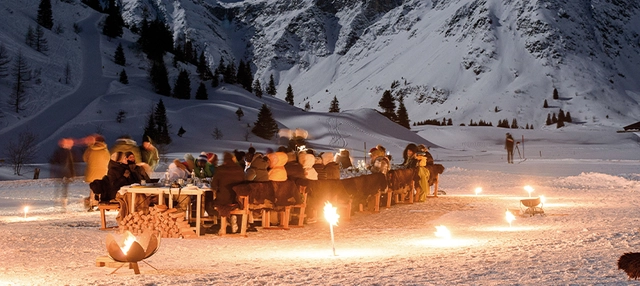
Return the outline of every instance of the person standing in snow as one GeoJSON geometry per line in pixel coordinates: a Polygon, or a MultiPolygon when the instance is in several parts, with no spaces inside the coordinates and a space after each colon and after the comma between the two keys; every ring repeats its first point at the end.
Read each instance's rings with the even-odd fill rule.
{"type": "Polygon", "coordinates": [[[55,151],[49,161],[51,167],[50,174],[51,178],[56,178],[58,181],[55,188],[54,195],[56,202],[60,203],[63,211],[66,212],[66,208],[68,199],[68,185],[75,175],[74,160],[71,150],[74,145],[73,139],[69,138],[61,138],[58,143],[59,147],[55,151]]]}
{"type": "Polygon", "coordinates": [[[506,133],[505,146],[506,151],[507,149],[507,159],[509,164],[513,164],[513,156],[514,144],[514,140],[511,134],[510,133],[506,133]]]}
{"type": "Polygon", "coordinates": [[[152,171],[156,171],[155,170],[159,162],[159,154],[157,148],[153,145],[149,136],[144,136],[142,145],[140,149],[142,160],[141,162],[143,162],[148,164],[152,171]]]}
{"type": "MultiPolygon", "coordinates": [[[[110,154],[103,136],[95,134],[97,135],[88,136],[85,140],[88,146],[83,155],[83,160],[86,164],[84,180],[85,182],[90,183],[96,180],[100,180],[107,175],[110,158],[110,154]]],[[[86,206],[89,211],[92,211],[94,206],[98,206],[98,202],[95,198],[93,191],[91,189],[88,201],[88,205],[86,206]]]]}

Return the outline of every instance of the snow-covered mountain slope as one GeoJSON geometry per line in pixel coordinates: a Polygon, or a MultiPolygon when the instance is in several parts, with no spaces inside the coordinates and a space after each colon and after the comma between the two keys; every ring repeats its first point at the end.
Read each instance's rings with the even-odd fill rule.
{"type": "Polygon", "coordinates": [[[292,1],[262,0],[230,1],[175,1],[125,0],[123,13],[128,24],[136,24],[143,15],[161,15],[171,25],[176,36],[192,39],[198,47],[205,48],[211,65],[216,67],[220,57],[230,61],[250,60],[257,77],[264,83],[273,74],[278,84],[278,96],[283,98],[288,84],[293,85],[296,105],[302,107],[308,102],[314,110],[328,111],[328,98],[337,97],[344,108],[351,109],[364,107],[377,108],[377,103],[385,89],[392,89],[395,96],[403,96],[412,120],[452,118],[456,124],[479,120],[492,121],[515,118],[522,124],[542,125],[548,113],[557,113],[559,108],[571,112],[577,122],[620,126],[639,117],[640,86],[638,81],[640,57],[639,40],[640,27],[639,4],[635,1],[501,1],[497,0],[433,1],[292,1]],[[560,100],[551,100],[553,88],[559,91],[560,100]],[[551,101],[551,109],[541,108],[545,99],[551,101]]]}
{"type": "MultiPolygon", "coordinates": [[[[530,124],[541,129],[548,114],[562,110],[571,112],[574,122],[569,129],[585,125],[621,126],[634,122],[640,116],[639,55],[639,4],[633,1],[566,3],[562,1],[499,1],[495,0],[457,1],[260,1],[122,0],[122,14],[130,28],[146,17],[164,19],[172,29],[175,41],[191,40],[198,51],[204,51],[210,65],[215,68],[221,58],[228,62],[251,61],[255,76],[264,84],[272,74],[278,85],[278,97],[259,99],[235,86],[207,87],[210,99],[204,102],[166,98],[153,93],[148,78],[149,63],[136,45],[137,35],[126,29],[122,38],[109,39],[100,34],[103,16],[77,0],[53,1],[54,30],[44,30],[50,49],[42,54],[24,44],[28,26],[34,27],[39,0],[1,1],[0,41],[13,59],[21,51],[34,71],[24,111],[15,112],[6,104],[14,81],[11,77],[0,78],[1,105],[0,148],[24,130],[36,133],[41,147],[40,155],[49,154],[58,138],[64,136],[81,137],[89,133],[102,132],[112,139],[121,134],[140,135],[149,110],[161,97],[166,103],[173,135],[181,125],[188,131],[185,136],[192,139],[212,138],[211,133],[216,126],[221,129],[228,146],[243,142],[247,124],[252,124],[262,103],[270,105],[281,127],[310,129],[318,145],[359,149],[364,141],[374,145],[377,131],[389,134],[401,130],[373,112],[385,88],[404,98],[411,120],[452,118],[454,125],[482,120],[495,124],[502,119],[517,119],[520,125],[530,124]],[[310,103],[312,112],[304,112],[281,102],[289,83],[294,88],[296,107],[310,103]],[[335,127],[341,124],[355,124],[362,134],[347,134],[353,141],[344,141],[335,127]],[[112,62],[117,44],[123,44],[127,61],[125,68],[112,62]],[[325,114],[334,95],[339,99],[342,114],[325,114]],[[118,74],[125,69],[131,84],[118,83],[118,74]],[[122,124],[115,123],[116,112],[126,111],[126,118],[122,124]],[[235,116],[237,108],[243,108],[245,116],[239,123],[235,116]],[[550,95],[556,87],[560,98],[554,101],[550,95]],[[67,65],[71,75],[69,83],[65,79],[67,65]],[[546,98],[551,108],[541,108],[546,98]]],[[[173,85],[180,69],[189,70],[194,93],[199,83],[194,67],[180,63],[171,67],[173,54],[164,56],[169,70],[169,82],[173,85]]],[[[392,137],[407,141],[423,140],[403,129],[392,137]]],[[[174,148],[198,151],[197,146],[185,140],[174,148]]]]}

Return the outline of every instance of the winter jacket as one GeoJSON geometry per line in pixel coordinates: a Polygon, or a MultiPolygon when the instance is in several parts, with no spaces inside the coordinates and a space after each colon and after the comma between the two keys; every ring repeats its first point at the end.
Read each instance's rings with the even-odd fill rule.
{"type": "Polygon", "coordinates": [[[92,182],[96,180],[102,179],[107,174],[109,165],[110,158],[110,154],[106,144],[103,142],[97,142],[87,148],[83,155],[83,161],[86,162],[85,177],[84,176],[85,182],[92,182]]]}
{"type": "Polygon", "coordinates": [[[178,160],[173,160],[175,161],[171,163],[168,168],[169,178],[169,182],[174,182],[178,180],[179,179],[185,179],[187,178],[189,173],[187,171],[185,166],[178,160]]]}
{"type": "Polygon", "coordinates": [[[292,180],[299,179],[304,179],[304,171],[301,165],[297,162],[297,158],[295,152],[290,152],[288,153],[287,154],[288,158],[288,162],[284,166],[287,173],[287,177],[292,180]]]}
{"type": "Polygon", "coordinates": [[[151,170],[155,170],[159,162],[159,156],[158,151],[156,147],[151,145],[149,150],[148,150],[141,146],[139,149],[141,153],[142,161],[136,161],[139,162],[143,162],[148,164],[151,168],[151,170]]]}
{"type": "Polygon", "coordinates": [[[228,163],[225,163],[217,168],[216,173],[212,178],[211,189],[216,193],[216,197],[212,204],[219,206],[226,206],[237,203],[236,194],[232,187],[244,181],[244,173],[242,167],[232,162],[228,163]]]}
{"type": "Polygon", "coordinates": [[[317,171],[312,167],[315,163],[315,156],[311,154],[303,153],[299,153],[299,157],[298,159],[303,168],[304,172],[305,178],[311,180],[318,180],[318,175],[317,171]]]}
{"type": "MultiPolygon", "coordinates": [[[[115,194],[121,187],[135,183],[136,183],[135,178],[130,170],[128,165],[111,160],[109,162],[108,174],[107,175],[111,186],[108,191],[110,198],[112,194],[115,198],[115,194]],[[126,170],[129,170],[130,174],[128,178],[124,176],[126,170]]],[[[104,195],[104,189],[103,192],[104,195]]]]}
{"type": "Polygon", "coordinates": [[[384,156],[378,156],[380,157],[376,157],[372,163],[371,169],[370,169],[372,173],[378,173],[387,174],[390,169],[390,163],[388,159],[384,156]]]}
{"type": "Polygon", "coordinates": [[[269,181],[269,174],[268,170],[269,164],[268,159],[259,154],[254,154],[248,169],[245,174],[245,180],[250,181],[269,181]]]}
{"type": "Polygon", "coordinates": [[[59,147],[54,152],[54,153],[48,162],[51,164],[50,176],[53,178],[71,178],[75,177],[75,172],[73,156],[71,150],[59,147]]]}
{"type": "Polygon", "coordinates": [[[208,162],[206,162],[204,167],[200,168],[197,163],[196,161],[194,164],[194,173],[196,177],[201,178],[209,178],[213,177],[213,173],[212,173],[210,165],[212,165],[208,162]]]}
{"type": "Polygon", "coordinates": [[[326,179],[340,179],[340,171],[339,164],[335,162],[334,161],[334,155],[330,152],[326,152],[322,154],[321,155],[322,162],[324,165],[324,170],[326,174],[326,179]]]}
{"type": "Polygon", "coordinates": [[[352,159],[351,159],[348,151],[344,150],[335,156],[334,161],[343,169],[345,169],[353,166],[352,159]]]}
{"type": "Polygon", "coordinates": [[[141,156],[140,149],[135,141],[131,139],[121,138],[116,140],[115,144],[110,148],[110,154],[113,154],[119,152],[125,153],[129,151],[133,153],[136,161],[138,163],[143,162],[141,156]]]}
{"type": "Polygon", "coordinates": [[[276,152],[274,153],[266,154],[269,159],[269,165],[270,169],[268,174],[269,176],[269,180],[274,181],[287,181],[287,173],[284,167],[288,160],[287,154],[283,152],[276,152]]]}

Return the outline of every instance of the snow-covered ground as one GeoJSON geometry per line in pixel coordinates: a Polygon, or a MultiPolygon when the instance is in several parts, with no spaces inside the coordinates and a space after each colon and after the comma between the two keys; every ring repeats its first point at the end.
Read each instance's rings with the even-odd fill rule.
{"type": "MultiPolygon", "coordinates": [[[[289,230],[260,230],[244,238],[223,238],[208,234],[196,239],[162,239],[159,251],[147,261],[159,270],[140,263],[141,275],[134,275],[132,270],[124,268],[111,275],[113,268],[95,267],[95,257],[106,255],[105,238],[108,232],[99,230],[99,212],[83,212],[82,199],[89,191],[83,182],[71,183],[67,211],[55,204],[55,185],[50,179],[1,181],[0,189],[0,285],[107,285],[173,285],[180,284],[203,285],[279,285],[283,284],[380,285],[453,285],[558,285],[629,284],[626,274],[617,268],[617,260],[624,252],[640,251],[638,221],[640,217],[640,200],[637,195],[640,184],[638,144],[634,134],[616,134],[613,130],[533,131],[515,130],[514,137],[525,136],[526,161],[520,161],[516,152],[516,164],[506,164],[502,148],[503,128],[426,128],[418,133],[443,148],[432,148],[434,157],[447,168],[441,178],[440,188],[448,193],[423,203],[395,205],[376,214],[358,213],[334,228],[337,255],[333,257],[328,224],[324,221],[289,230]],[[548,200],[544,205],[545,216],[519,217],[509,225],[504,217],[506,209],[520,209],[520,200],[528,196],[525,185],[535,188],[532,196],[544,195],[548,200]],[[453,234],[450,240],[436,237],[434,233],[439,225],[445,225],[453,234]],[[32,207],[24,219],[22,205],[32,207]],[[484,188],[478,196],[473,193],[476,187],[484,188]]],[[[115,225],[115,213],[108,213],[109,225],[115,225]]]]}

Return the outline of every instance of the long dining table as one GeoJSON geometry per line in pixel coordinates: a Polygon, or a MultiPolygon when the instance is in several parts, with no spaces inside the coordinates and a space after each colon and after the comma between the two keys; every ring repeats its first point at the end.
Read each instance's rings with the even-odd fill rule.
{"type": "MultiPolygon", "coordinates": [[[[159,195],[158,203],[162,205],[164,202],[163,198],[165,194],[170,195],[194,195],[197,197],[196,210],[196,221],[195,232],[197,236],[200,236],[201,210],[202,196],[206,191],[210,191],[210,189],[205,189],[194,186],[190,186],[179,188],[162,187],[151,185],[144,186],[138,185],[129,185],[121,187],[120,192],[131,194],[130,213],[135,212],[136,198],[135,194],[159,195]]],[[[169,199],[169,208],[173,208],[173,199],[169,199]]],[[[187,212],[185,215],[189,215],[187,212]]]]}

